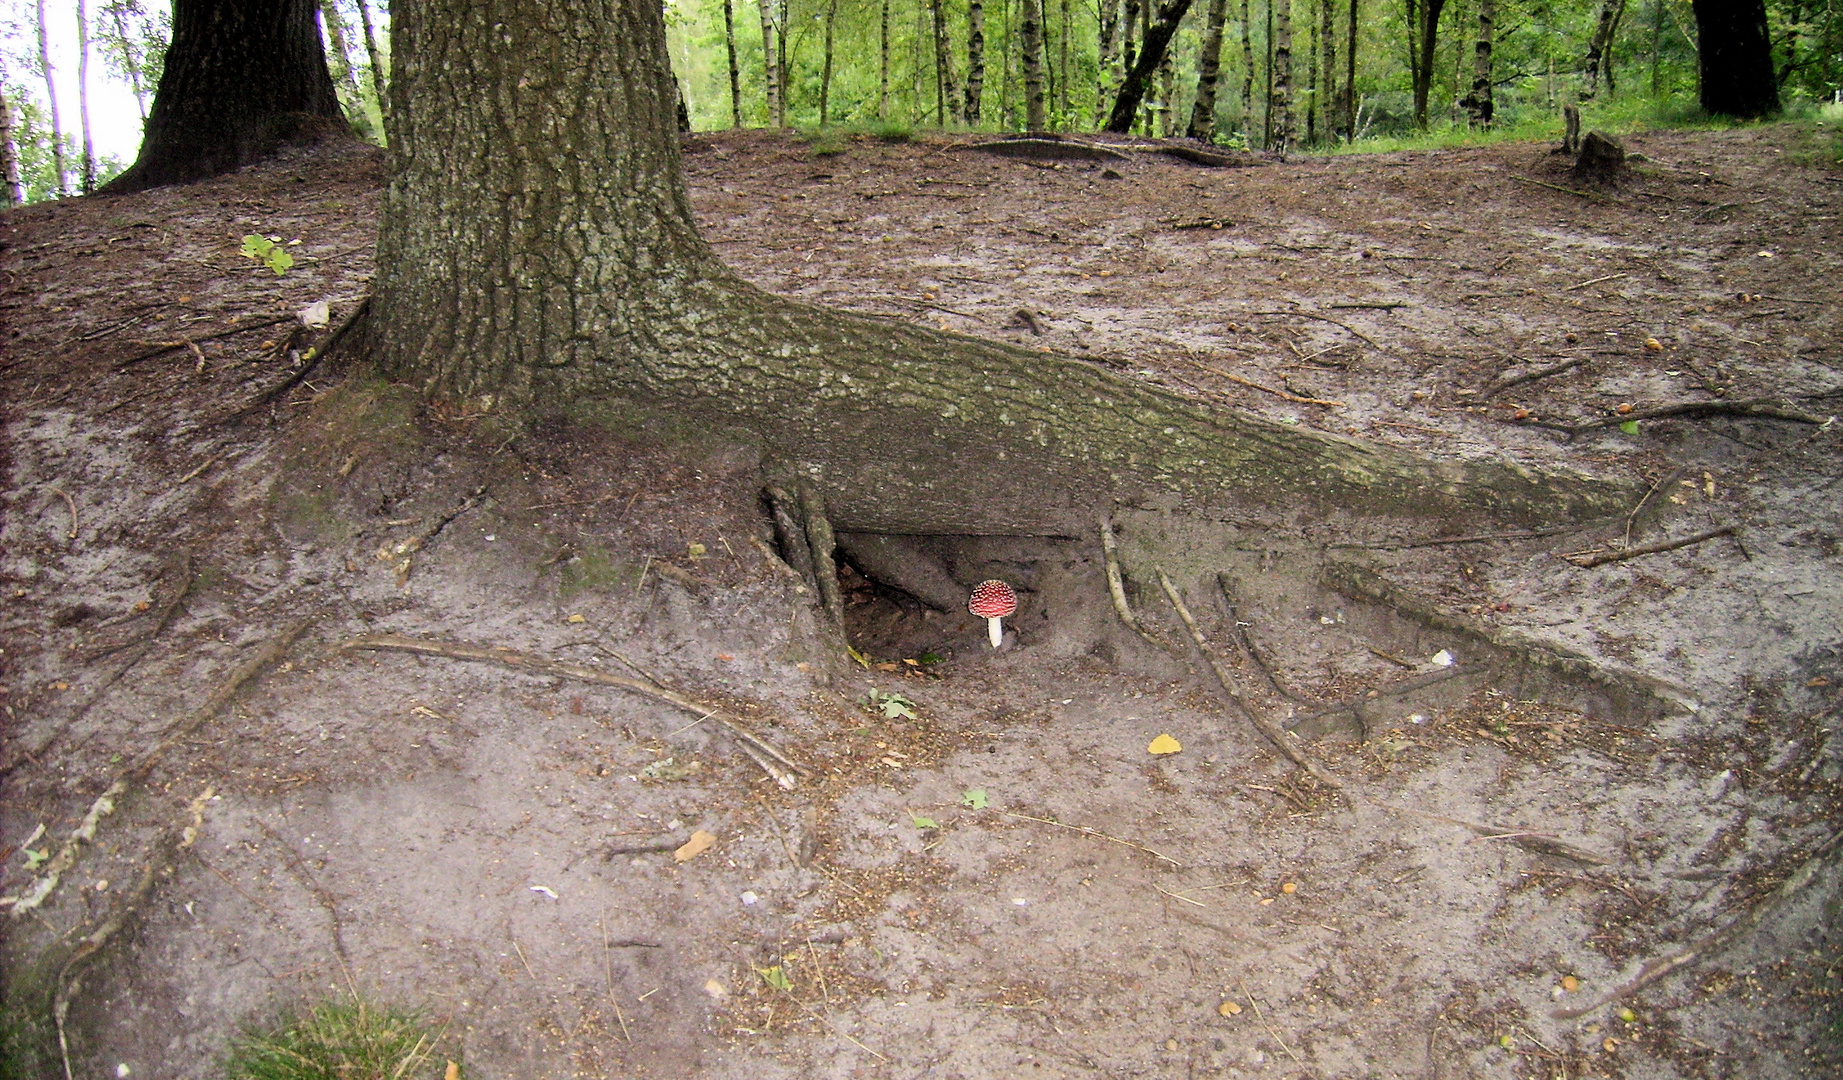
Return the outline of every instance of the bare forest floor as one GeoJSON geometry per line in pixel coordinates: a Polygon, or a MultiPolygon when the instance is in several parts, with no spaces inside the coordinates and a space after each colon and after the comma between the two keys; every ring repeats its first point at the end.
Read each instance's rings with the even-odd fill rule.
{"type": "Polygon", "coordinates": [[[1633,137],[1642,158],[1618,186],[1584,191],[1547,147],[1527,145],[1209,168],[1150,152],[1102,163],[996,158],[948,140],[845,142],[842,154],[765,133],[696,135],[685,146],[694,204],[712,245],[761,287],[817,302],[1065,352],[1214,403],[1439,455],[1498,455],[1636,480],[1650,493],[1630,517],[1563,532],[1465,539],[1426,521],[1189,520],[1174,506],[1116,507],[1126,588],[1156,645],[1125,631],[1112,609],[1098,538],[939,540],[959,583],[1006,576],[1025,594],[1011,645],[995,654],[966,614],[931,612],[846,567],[847,634],[871,666],[860,667],[771,549],[755,455],[738,440],[554,428],[503,441],[466,416],[435,416],[343,360],[297,376],[294,312],[325,299],[336,327],[369,288],[382,168],[375,150],[328,146],[195,186],[28,208],[0,217],[0,465],[4,471],[0,876],[11,1031],[61,987],[77,1076],[207,1077],[236,1026],[351,987],[427,1008],[471,1077],[1806,1077],[1843,1074],[1837,827],[1843,816],[1843,434],[1829,421],[1843,399],[1843,178],[1801,126],[1633,137]],[[511,648],[613,676],[646,676],[743,718],[811,772],[782,791],[709,719],[557,670],[338,646],[369,633],[511,648]],[[1157,581],[1166,569],[1243,695],[1345,790],[1295,770],[1212,684],[1157,581]],[[249,233],[300,241],[282,277],[238,253],[249,233]],[[1727,529],[1696,544],[1588,567],[1591,556],[1727,529]],[[1672,956],[1686,962],[1639,989],[1618,988],[1672,956]]]}

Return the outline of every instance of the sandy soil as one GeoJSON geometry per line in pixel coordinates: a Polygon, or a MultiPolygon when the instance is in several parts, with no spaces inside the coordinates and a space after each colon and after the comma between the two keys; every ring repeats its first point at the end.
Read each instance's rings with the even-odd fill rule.
{"type": "Polygon", "coordinates": [[[1196,518],[1161,504],[1116,508],[1127,591],[1152,640],[1123,628],[1110,602],[1099,538],[938,537],[926,543],[959,585],[1004,576],[1024,597],[1003,651],[963,612],[936,612],[846,567],[846,644],[773,550],[752,448],[726,438],[545,428],[509,442],[355,370],[293,359],[327,332],[296,328],[294,312],[325,299],[336,327],[368,290],[381,166],[371,150],[324,147],[193,187],[31,208],[0,217],[5,742],[0,895],[27,899],[112,781],[128,781],[44,901],[2,915],[11,1018],[61,980],[78,1075],[207,1076],[235,1026],[351,986],[428,1008],[470,1076],[1816,1077],[1843,1071],[1839,966],[1843,525],[1837,403],[1843,392],[1843,181],[1801,127],[1634,137],[1643,158],[1616,187],[1586,189],[1539,145],[1206,168],[1144,150],[1114,162],[1012,160],[944,140],[819,147],[757,133],[695,137],[686,148],[694,202],[712,245],[754,282],[810,300],[1066,352],[1225,406],[1446,455],[1495,455],[1637,480],[1651,492],[1628,519],[1468,540],[1432,521],[1196,518]],[[714,721],[593,680],[646,677],[739,718],[809,770],[792,792],[776,786],[714,721]],[[1343,790],[1299,772],[1225,698],[1164,598],[1166,570],[1239,691],[1343,790]],[[339,646],[378,633],[521,650],[586,673],[339,646]],[[238,253],[244,234],[300,239],[283,277],[238,253]],[[218,708],[211,695],[301,619],[303,635],[218,708]],[[1727,528],[1705,542],[1587,568],[1589,555],[1727,528]],[[46,965],[112,925],[132,913],[68,979],[46,965]],[[1622,984],[1687,949],[1690,962],[1628,994],[1622,984]],[[673,853],[701,830],[715,843],[681,862],[673,853]]]}

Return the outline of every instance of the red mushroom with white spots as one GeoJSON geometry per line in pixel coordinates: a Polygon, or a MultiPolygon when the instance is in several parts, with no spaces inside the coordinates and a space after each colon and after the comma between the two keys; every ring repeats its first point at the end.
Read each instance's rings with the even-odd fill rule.
{"type": "Polygon", "coordinates": [[[1013,615],[1017,608],[1017,598],[1013,588],[1001,580],[985,580],[975,587],[967,607],[971,614],[987,620],[989,641],[994,649],[1001,645],[1003,636],[1002,619],[1013,615]]]}

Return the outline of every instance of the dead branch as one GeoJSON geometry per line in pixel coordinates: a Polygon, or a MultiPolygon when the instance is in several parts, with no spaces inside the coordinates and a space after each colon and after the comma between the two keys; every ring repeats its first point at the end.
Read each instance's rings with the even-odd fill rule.
{"type": "Polygon", "coordinates": [[[400,587],[406,583],[413,567],[414,555],[454,520],[481,502],[487,489],[481,485],[447,513],[436,516],[426,527],[398,542],[381,546],[377,553],[378,561],[393,563],[397,578],[397,583],[400,587]]]}
{"type": "Polygon", "coordinates": [[[1838,831],[1821,843],[1801,866],[1767,899],[1752,909],[1679,951],[1646,962],[1634,976],[1613,990],[1586,1004],[1552,1011],[1550,1015],[1555,1019],[1566,1020],[1576,1019],[1619,999],[1628,997],[1644,987],[1678,970],[1700,962],[1742,937],[1784,906],[1815,879],[1825,860],[1843,838],[1843,831],[1838,831]]]}
{"type": "Polygon", "coordinates": [[[1681,416],[1699,416],[1722,415],[1766,417],[1813,425],[1822,425],[1827,418],[1801,411],[1787,402],[1773,399],[1758,398],[1727,401],[1708,401],[1686,402],[1600,418],[1561,428],[1566,433],[1573,435],[1632,422],[1681,416]]]}
{"type": "Polygon", "coordinates": [[[226,423],[242,418],[276,400],[302,382],[318,365],[321,360],[333,351],[353,327],[363,319],[369,310],[370,296],[361,300],[342,322],[319,344],[311,347],[301,354],[292,371],[275,385],[262,391],[235,411],[216,419],[213,423],[226,423]]]}
{"type": "Polygon", "coordinates": [[[1551,834],[1491,824],[1482,824],[1428,811],[1376,802],[1377,807],[1391,813],[1413,815],[1464,828],[1483,838],[1508,840],[1529,850],[1568,859],[1590,865],[1608,865],[1613,861],[1610,857],[1567,843],[1551,834]]]}
{"type": "Polygon", "coordinates": [[[88,811],[30,888],[11,900],[13,918],[42,905],[56,888],[62,876],[74,866],[84,845],[93,843],[102,820],[116,811],[118,800],[138,789],[168,750],[186,738],[225,707],[245,684],[279,661],[310,623],[302,619],[282,630],[228,677],[199,708],[168,728],[154,745],[141,752],[93,802],[88,811]]]}
{"type": "Polygon", "coordinates": [[[1483,400],[1510,388],[1550,377],[1567,372],[1586,363],[1588,358],[1584,357],[1575,357],[1552,364],[1529,370],[1514,376],[1501,377],[1478,393],[1476,398],[1483,400]]]}
{"type": "Polygon", "coordinates": [[[1161,568],[1157,572],[1159,583],[1170,601],[1217,681],[1249,720],[1286,758],[1328,787],[1342,791],[1343,783],[1314,762],[1295,746],[1281,726],[1246,700],[1232,674],[1227,671],[1207,644],[1196,621],[1169,578],[1161,568]]]}
{"type": "Polygon", "coordinates": [[[1413,306],[1410,302],[1358,302],[1336,303],[1327,306],[1333,310],[1377,310],[1392,311],[1397,308],[1413,306]]]}
{"type": "Polygon", "coordinates": [[[421,655],[493,663],[520,670],[619,688],[703,717],[715,720],[734,736],[745,753],[784,789],[791,790],[797,785],[797,775],[810,772],[754,733],[739,719],[715,707],[707,706],[653,682],[613,675],[598,670],[499,647],[484,647],[455,642],[415,639],[388,634],[364,636],[347,640],[338,647],[342,650],[404,651],[421,655]]]}
{"type": "Polygon", "coordinates": [[[1727,525],[1688,536],[1579,557],[1563,556],[1580,568],[1590,568],[1622,560],[1689,547],[1718,537],[1732,535],[1736,532],[1736,526],[1727,525]]]}
{"type": "Polygon", "coordinates": [[[150,350],[116,363],[116,370],[120,371],[144,361],[171,351],[193,347],[201,343],[237,335],[251,330],[263,328],[295,320],[298,316],[291,314],[252,321],[215,332],[162,342],[138,342],[145,346],[153,346],[150,350]]]}
{"type": "Polygon", "coordinates": [[[1053,826],[1142,851],[1178,869],[1183,869],[1183,865],[1176,860],[1152,848],[1107,834],[1090,827],[1072,825],[1051,819],[1000,810],[1002,816],[1053,826]]]}
{"type": "Polygon", "coordinates": [[[1142,627],[1131,609],[1126,596],[1118,555],[1117,544],[1110,519],[1102,517],[1099,522],[1100,533],[1108,583],[1114,607],[1122,622],[1148,643],[1164,651],[1170,651],[1170,647],[1153,636],[1142,627]]]}
{"type": "Polygon", "coordinates": [[[1250,631],[1250,626],[1240,619],[1234,581],[1227,572],[1219,572],[1217,576],[1218,588],[1225,602],[1237,639],[1243,650],[1253,664],[1262,671],[1269,683],[1280,696],[1296,704],[1313,705],[1318,704],[1310,698],[1292,691],[1280,682],[1272,664],[1257,646],[1250,631]]]}
{"type": "Polygon", "coordinates": [[[1604,201],[1603,197],[1595,193],[1569,188],[1559,185],[1518,175],[1511,175],[1510,179],[1520,182],[1568,194],[1596,202],[1604,201]]]}

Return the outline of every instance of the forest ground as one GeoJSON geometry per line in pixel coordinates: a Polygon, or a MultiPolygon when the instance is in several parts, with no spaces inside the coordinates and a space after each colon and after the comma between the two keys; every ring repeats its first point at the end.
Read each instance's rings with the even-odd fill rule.
{"type": "Polygon", "coordinates": [[[12,1023],[30,986],[65,985],[78,1076],[208,1077],[236,1026],[351,988],[425,1008],[470,1076],[1809,1077],[1843,1072],[1837,824],[1843,817],[1843,514],[1837,406],[1843,391],[1843,174],[1808,125],[1632,137],[1643,157],[1616,186],[1587,188],[1538,144],[1206,168],[1151,152],[1100,163],[996,158],[949,139],[813,143],[759,133],[696,135],[685,146],[695,209],[715,250],[761,287],[813,301],[1061,351],[1226,407],[1439,455],[1498,455],[1628,480],[1647,493],[1630,516],[1550,533],[1280,511],[1200,524],[1160,503],[1115,508],[1127,591],[1155,643],[1126,631],[1112,610],[1098,537],[931,540],[961,585],[998,575],[1023,586],[1012,641],[993,653],[980,626],[843,570],[858,665],[773,548],[754,449],[730,434],[545,428],[508,442],[347,365],[297,371],[294,312],[326,299],[334,327],[368,290],[382,168],[375,150],[325,146],[195,186],[29,207],[0,218],[5,723],[0,893],[18,899],[63,866],[43,904],[3,916],[12,1023]],[[742,717],[811,772],[781,790],[707,718],[554,670],[339,646],[371,633],[507,648],[666,685],[742,717]],[[1298,774],[1213,686],[1157,581],[1167,568],[1241,692],[1345,788],[1298,774]],[[48,969],[128,902],[138,911],[84,966],[48,969]],[[281,277],[238,252],[249,233],[301,240],[281,277]],[[1728,527],[1705,542],[1588,568],[1589,556],[1728,527]],[[117,777],[128,781],[67,864],[57,852],[117,777]],[[1694,954],[1650,985],[1600,1004],[1644,964],[1694,954]],[[255,673],[225,708],[208,701],[243,666],[255,673]],[[262,647],[304,618],[306,631],[265,665],[262,647]]]}

